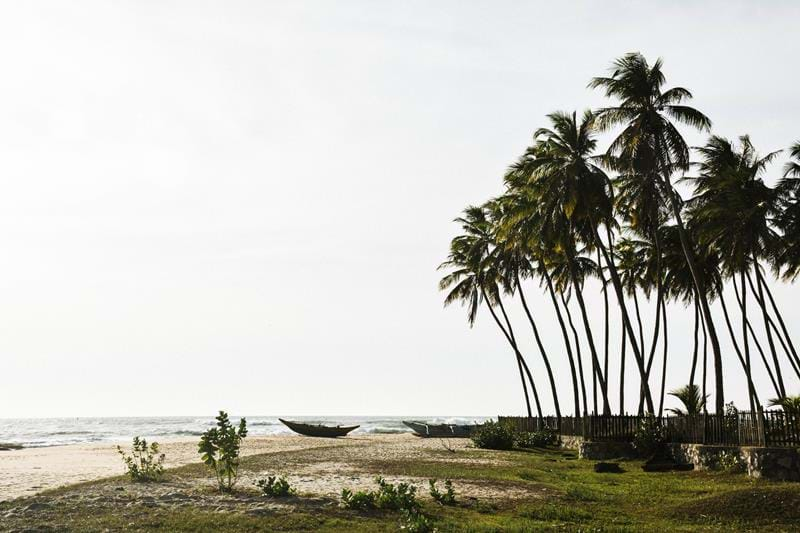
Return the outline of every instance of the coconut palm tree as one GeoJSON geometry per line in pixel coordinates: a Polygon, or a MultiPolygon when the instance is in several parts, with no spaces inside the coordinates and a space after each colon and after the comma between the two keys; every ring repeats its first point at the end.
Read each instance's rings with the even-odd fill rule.
{"type": "MultiPolygon", "coordinates": [[[[733,277],[739,276],[740,304],[742,315],[742,343],[746,364],[750,367],[750,352],[748,339],[747,288],[746,278],[751,268],[756,269],[760,300],[764,304],[759,262],[769,258],[779,238],[771,222],[778,212],[778,197],[776,191],[765,184],[762,179],[763,171],[779,152],[772,152],[760,158],[747,135],[740,137],[740,148],[724,137],[712,136],[704,146],[697,148],[701,156],[698,177],[685,178],[695,186],[694,196],[688,203],[689,224],[695,227],[701,244],[717,250],[724,272],[733,277]]],[[[766,305],[760,305],[780,394],[785,396],[785,388],[766,305]]]]}
{"type": "Polygon", "coordinates": [[[665,79],[660,58],[651,66],[640,53],[631,53],[615,61],[609,77],[596,77],[590,82],[589,87],[604,89],[606,96],[621,100],[616,106],[603,108],[597,111],[597,127],[603,131],[620,124],[624,129],[609,146],[608,154],[634,174],[653,181],[666,201],[677,226],[686,261],[692,274],[712,348],[714,359],[716,392],[715,401],[717,413],[724,413],[724,387],[721,351],[702,280],[699,276],[682,216],[679,198],[670,181],[673,171],[689,169],[689,147],[672,121],[707,131],[712,123],[702,112],[681,103],[693,97],[687,89],[679,87],[663,90],[665,79]]]}
{"type": "Polygon", "coordinates": [[[668,393],[675,397],[683,403],[684,409],[677,408],[669,408],[668,411],[676,415],[696,415],[702,413],[708,396],[703,396],[698,386],[694,384],[689,384],[668,393]]]}
{"type": "Polygon", "coordinates": [[[769,407],[780,407],[787,413],[796,414],[800,414],[800,395],[795,395],[793,396],[785,396],[781,398],[769,399],[769,407]]]}
{"type": "MultiPolygon", "coordinates": [[[[464,216],[455,219],[461,225],[463,233],[451,241],[449,257],[439,268],[451,270],[448,274],[442,278],[439,285],[440,289],[448,291],[444,302],[445,306],[458,302],[467,307],[469,326],[473,326],[481,303],[485,303],[496,324],[513,349],[520,374],[528,416],[532,416],[528,389],[525,379],[526,373],[538,405],[538,396],[531,373],[519,349],[505,310],[501,307],[505,325],[495,310],[495,305],[501,306],[500,293],[497,283],[499,276],[488,259],[493,248],[489,222],[483,207],[470,206],[464,212],[464,216]]],[[[540,407],[538,416],[542,416],[540,407]]]]}

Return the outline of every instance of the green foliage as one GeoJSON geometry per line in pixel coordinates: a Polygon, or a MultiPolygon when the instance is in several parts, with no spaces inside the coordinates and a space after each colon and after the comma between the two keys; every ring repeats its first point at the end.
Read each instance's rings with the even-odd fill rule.
{"type": "Polygon", "coordinates": [[[558,434],[553,430],[548,428],[542,429],[544,430],[533,432],[517,432],[515,436],[515,446],[519,448],[538,448],[556,445],[558,442],[558,434]]]}
{"type": "Polygon", "coordinates": [[[662,449],[666,441],[666,435],[665,430],[659,419],[651,414],[642,418],[634,436],[633,445],[639,454],[645,457],[651,456],[662,449]]]}
{"type": "Polygon", "coordinates": [[[784,412],[792,414],[800,414],[800,395],[796,395],[794,396],[788,396],[781,398],[769,399],[769,407],[781,407],[784,412]]]}
{"type": "Polygon", "coordinates": [[[341,493],[341,497],[342,505],[346,508],[361,511],[370,510],[376,508],[375,499],[375,493],[371,491],[360,491],[352,492],[350,489],[344,488],[341,493]]]}
{"type": "Polygon", "coordinates": [[[401,529],[409,532],[410,533],[431,533],[436,531],[432,524],[431,520],[419,511],[403,509],[401,512],[403,517],[403,520],[401,524],[401,529]]]}
{"type": "Polygon", "coordinates": [[[694,415],[702,413],[705,404],[709,395],[703,396],[699,386],[695,384],[689,384],[669,392],[669,395],[676,397],[684,406],[685,410],[671,408],[666,410],[677,415],[694,415]]]}
{"type": "Polygon", "coordinates": [[[476,428],[471,437],[471,439],[476,447],[485,449],[502,450],[510,450],[514,447],[515,441],[515,432],[511,426],[490,420],[476,428]]]}
{"type": "Polygon", "coordinates": [[[159,481],[163,475],[163,463],[165,459],[165,454],[159,452],[159,443],[153,442],[149,446],[146,440],[137,436],[133,438],[131,455],[127,455],[121,447],[117,445],[117,451],[121,455],[126,467],[126,473],[134,482],[144,482],[159,481]]]}
{"type": "Polygon", "coordinates": [[[722,451],[718,456],[717,465],[720,470],[733,473],[740,473],[745,471],[746,465],[738,453],[726,451],[722,451]]]}
{"type": "Polygon", "coordinates": [[[430,489],[430,494],[432,498],[440,504],[450,506],[455,505],[456,501],[455,494],[452,484],[452,481],[448,479],[444,481],[444,492],[440,492],[436,486],[437,480],[435,479],[429,479],[430,489]]]}
{"type": "Polygon", "coordinates": [[[290,496],[295,494],[296,490],[290,486],[290,484],[286,478],[282,476],[278,478],[275,476],[270,476],[266,479],[261,479],[256,481],[255,483],[262,491],[263,495],[277,498],[290,496]]]}
{"type": "Polygon", "coordinates": [[[218,426],[208,429],[201,437],[198,449],[204,463],[212,468],[216,476],[219,489],[224,492],[230,492],[237,481],[241,443],[247,434],[246,421],[243,417],[239,423],[238,429],[231,424],[227,413],[222,410],[216,418],[218,426]]]}

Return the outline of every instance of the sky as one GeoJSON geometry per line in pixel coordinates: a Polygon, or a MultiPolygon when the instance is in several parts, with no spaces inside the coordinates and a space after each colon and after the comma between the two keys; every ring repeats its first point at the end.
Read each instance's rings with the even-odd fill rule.
{"type": "MultiPolygon", "coordinates": [[[[503,171],[524,149],[549,112],[603,106],[603,94],[585,87],[592,76],[604,74],[613,59],[633,50],[664,61],[668,84],[689,87],[696,105],[713,120],[715,133],[732,138],[747,132],[763,153],[800,141],[796,27],[800,6],[791,2],[395,2],[275,2],[25,2],[0,5],[0,417],[105,416],[212,414],[219,409],[250,415],[523,415],[524,407],[514,356],[484,309],[471,330],[462,308],[443,308],[437,270],[458,227],[451,222],[463,208],[501,193],[503,171]]],[[[565,412],[571,410],[571,383],[552,307],[536,285],[525,287],[554,363],[565,412]]],[[[678,306],[670,309],[670,353],[667,390],[686,384],[692,343],[692,314],[678,306]]],[[[511,315],[539,385],[544,409],[552,412],[550,394],[528,324],[514,301],[511,315]]],[[[746,402],[746,385],[725,337],[726,395],[742,407],[746,402]]],[[[797,288],[773,281],[773,289],[790,327],[798,323],[797,288]]],[[[590,285],[587,297],[598,335],[602,324],[602,298],[590,285]]],[[[631,411],[637,386],[631,363],[627,379],[631,411]]],[[[703,143],[704,135],[684,130],[690,144],[703,143]]],[[[619,328],[613,324],[611,346],[619,345],[619,328]]],[[[770,396],[763,371],[756,385],[770,396]]],[[[777,178],[782,161],[769,170],[768,180],[777,178]]]]}

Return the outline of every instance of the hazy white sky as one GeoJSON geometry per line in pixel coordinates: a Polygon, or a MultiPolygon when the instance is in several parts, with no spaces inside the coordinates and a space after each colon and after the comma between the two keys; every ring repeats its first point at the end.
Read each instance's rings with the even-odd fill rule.
{"type": "MultiPolygon", "coordinates": [[[[501,172],[522,151],[547,112],[600,105],[602,96],[584,87],[617,56],[634,50],[665,59],[669,84],[688,86],[721,135],[749,133],[762,151],[784,148],[800,138],[796,25],[800,11],[796,3],[682,2],[289,2],[6,2],[0,13],[0,416],[209,414],[220,408],[248,414],[491,414],[523,412],[514,357],[485,313],[471,331],[460,308],[443,310],[435,268],[444,258],[460,209],[501,192],[501,172]]],[[[676,309],[671,319],[672,347],[668,389],[686,382],[691,339],[689,314],[676,309]]],[[[549,302],[529,287],[563,388],[564,411],[571,410],[571,383],[549,302]]],[[[549,407],[549,392],[526,324],[515,310],[514,320],[549,407]]],[[[733,354],[726,355],[728,395],[743,405],[747,393],[733,354]]],[[[792,326],[800,317],[793,304],[800,291],[781,285],[776,291],[792,326]]],[[[629,365],[629,399],[635,395],[634,365],[629,365]]],[[[600,329],[600,299],[589,297],[600,329]]]]}

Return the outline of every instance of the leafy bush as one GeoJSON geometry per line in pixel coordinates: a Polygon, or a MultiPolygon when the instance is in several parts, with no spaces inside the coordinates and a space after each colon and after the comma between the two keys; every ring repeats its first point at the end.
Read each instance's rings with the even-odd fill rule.
{"type": "Polygon", "coordinates": [[[403,522],[400,528],[407,531],[410,533],[429,533],[437,531],[435,530],[430,519],[420,512],[416,510],[410,510],[402,509],[403,522]]]}
{"type": "Polygon", "coordinates": [[[351,509],[366,510],[375,508],[384,509],[417,511],[420,506],[416,498],[416,487],[407,483],[391,484],[379,476],[374,479],[378,486],[378,491],[359,491],[355,493],[348,489],[343,489],[341,498],[343,506],[351,509]]]}
{"type": "Polygon", "coordinates": [[[198,450],[204,463],[213,469],[217,479],[219,489],[224,492],[230,492],[237,480],[241,442],[247,436],[246,419],[242,418],[237,429],[231,424],[227,413],[221,410],[217,418],[217,427],[208,429],[201,437],[198,450]]]}
{"type": "Polygon", "coordinates": [[[361,511],[369,510],[376,508],[375,497],[375,493],[371,491],[358,491],[354,493],[350,489],[344,488],[341,494],[342,505],[346,508],[361,511]]]}
{"type": "Polygon", "coordinates": [[[520,432],[516,433],[515,441],[515,445],[520,448],[539,448],[556,445],[558,442],[558,434],[553,430],[548,428],[542,429],[544,430],[533,432],[520,432]]]}
{"type": "Polygon", "coordinates": [[[126,467],[126,473],[133,481],[140,482],[159,481],[163,475],[163,463],[165,459],[165,454],[159,454],[159,444],[154,442],[148,446],[147,441],[137,436],[132,440],[132,451],[131,455],[127,455],[120,446],[117,446],[117,452],[121,455],[126,467]]]}
{"type": "Polygon", "coordinates": [[[276,478],[276,476],[270,476],[266,479],[257,480],[255,484],[260,488],[265,496],[274,497],[287,497],[296,493],[295,489],[291,487],[288,481],[285,477],[276,478]]]}
{"type": "Polygon", "coordinates": [[[724,471],[733,473],[744,472],[746,465],[738,453],[733,452],[723,451],[718,457],[717,464],[718,468],[724,471]]]}
{"type": "Polygon", "coordinates": [[[633,445],[639,454],[645,457],[649,457],[662,450],[666,441],[666,435],[665,430],[660,421],[653,414],[649,414],[642,418],[634,436],[633,445]]]}
{"type": "Polygon", "coordinates": [[[510,450],[514,447],[515,439],[515,432],[513,428],[507,425],[492,421],[487,421],[475,429],[471,438],[476,447],[485,449],[502,450],[510,450]]]}
{"type": "Polygon", "coordinates": [[[455,505],[456,499],[451,480],[445,480],[444,484],[445,492],[440,492],[436,486],[437,480],[435,479],[429,479],[430,489],[430,495],[434,500],[443,505],[455,505]]]}

